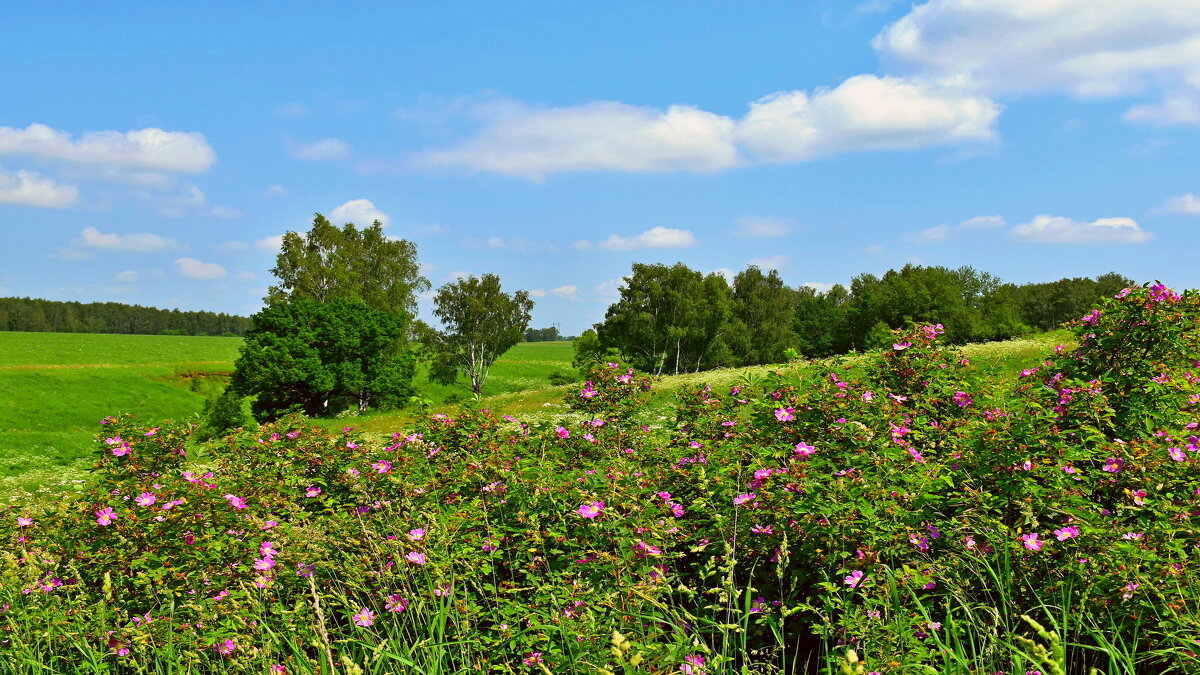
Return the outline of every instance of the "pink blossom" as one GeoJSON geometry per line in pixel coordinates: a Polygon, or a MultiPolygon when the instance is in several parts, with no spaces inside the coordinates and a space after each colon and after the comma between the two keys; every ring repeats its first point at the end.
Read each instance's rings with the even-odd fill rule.
{"type": "Polygon", "coordinates": [[[594,501],[581,504],[576,511],[584,518],[593,519],[599,515],[605,506],[605,502],[601,501],[594,501]]]}
{"type": "Polygon", "coordinates": [[[816,450],[815,446],[809,445],[803,442],[799,442],[795,447],[795,454],[801,457],[808,457],[814,454],[816,450]]]}
{"type": "Polygon", "coordinates": [[[319,486],[308,486],[305,491],[306,497],[310,498],[315,497],[321,494],[322,490],[319,486]]]}
{"type": "Polygon", "coordinates": [[[104,526],[110,525],[117,516],[116,512],[110,507],[106,507],[95,512],[97,524],[104,526]]]}
{"type": "Polygon", "coordinates": [[[130,450],[129,446],[127,444],[123,444],[112,449],[112,454],[115,456],[124,456],[129,454],[130,450]]]}
{"type": "Polygon", "coordinates": [[[1039,536],[1037,532],[1021,535],[1021,538],[1025,547],[1029,550],[1034,551],[1041,551],[1043,544],[1038,538],[1039,536]]]}
{"type": "Polygon", "coordinates": [[[252,568],[258,571],[268,571],[274,567],[276,563],[274,559],[268,556],[256,560],[252,568]]]}
{"type": "Polygon", "coordinates": [[[1171,458],[1176,461],[1185,461],[1187,457],[1186,453],[1181,449],[1177,447],[1171,447],[1167,449],[1171,458]]]}
{"type": "Polygon", "coordinates": [[[374,622],[374,613],[370,609],[363,607],[352,617],[355,624],[361,627],[370,627],[374,622]]]}
{"type": "Polygon", "coordinates": [[[856,588],[865,581],[866,575],[860,570],[854,570],[851,574],[845,577],[845,584],[852,588],[856,588]]]}
{"type": "Polygon", "coordinates": [[[692,654],[684,657],[683,661],[678,670],[684,675],[706,675],[705,662],[705,658],[699,654],[692,654]]]}
{"type": "Polygon", "coordinates": [[[242,509],[247,508],[247,504],[243,498],[231,494],[227,494],[223,497],[236,509],[242,509]]]}
{"type": "Polygon", "coordinates": [[[542,652],[528,652],[522,660],[523,665],[532,666],[543,663],[542,652]]]}
{"type": "Polygon", "coordinates": [[[737,495],[733,500],[734,506],[739,506],[748,502],[750,502],[756,499],[756,494],[752,492],[737,495]]]}
{"type": "Polygon", "coordinates": [[[390,471],[392,467],[391,463],[386,460],[380,460],[371,464],[377,474],[384,474],[390,471]]]}
{"type": "Polygon", "coordinates": [[[34,522],[32,518],[18,516],[16,519],[17,525],[22,528],[32,526],[34,522]]]}
{"type": "Polygon", "coordinates": [[[423,565],[427,563],[427,556],[423,553],[415,551],[406,554],[406,559],[411,563],[418,565],[423,565]]]}
{"type": "Polygon", "coordinates": [[[156,501],[156,497],[155,493],[145,492],[134,499],[135,503],[142,507],[153,505],[156,501]]]}
{"type": "Polygon", "coordinates": [[[410,603],[409,599],[403,597],[398,594],[393,594],[386,597],[385,608],[388,612],[398,613],[405,611],[408,607],[410,603]]]}
{"type": "Polygon", "coordinates": [[[1122,539],[1127,540],[1134,540],[1132,541],[1140,540],[1144,538],[1144,532],[1128,532],[1122,535],[1122,539]]]}
{"type": "Polygon", "coordinates": [[[1054,531],[1055,536],[1059,541],[1063,541],[1080,536],[1080,532],[1078,526],[1067,526],[1062,528],[1061,528],[1054,531]]]}
{"type": "Polygon", "coordinates": [[[234,639],[227,639],[222,642],[215,643],[213,646],[221,655],[230,655],[237,649],[237,645],[234,639]]]}
{"type": "Polygon", "coordinates": [[[422,540],[425,536],[426,532],[423,528],[415,528],[407,531],[406,537],[411,541],[418,541],[422,540]]]}
{"type": "Polygon", "coordinates": [[[633,550],[638,557],[653,556],[661,555],[661,549],[651,544],[647,544],[646,542],[639,540],[633,546],[633,550]]]}
{"type": "Polygon", "coordinates": [[[896,351],[902,351],[907,349],[912,346],[912,343],[907,341],[897,343],[893,343],[893,349],[896,351]]]}
{"type": "Polygon", "coordinates": [[[1102,469],[1103,471],[1111,473],[1119,473],[1123,468],[1126,462],[1122,459],[1113,457],[1109,457],[1102,469]]]}
{"type": "Polygon", "coordinates": [[[555,429],[557,434],[560,439],[564,439],[569,438],[570,432],[565,428],[560,426],[555,429]]]}
{"type": "Polygon", "coordinates": [[[790,407],[776,409],[774,414],[778,421],[785,422],[794,420],[794,408],[790,407]]]}
{"type": "Polygon", "coordinates": [[[1122,599],[1128,600],[1132,597],[1135,591],[1139,588],[1139,584],[1128,582],[1124,588],[1124,592],[1122,595],[1122,599]]]}

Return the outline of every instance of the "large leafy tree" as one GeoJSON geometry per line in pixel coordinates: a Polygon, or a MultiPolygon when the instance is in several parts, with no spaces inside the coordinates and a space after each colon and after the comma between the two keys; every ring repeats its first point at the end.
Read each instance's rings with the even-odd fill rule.
{"type": "Polygon", "coordinates": [[[272,273],[278,277],[280,283],[269,288],[266,302],[273,304],[301,298],[323,302],[343,300],[360,302],[371,309],[399,316],[413,317],[416,310],[416,294],[430,289],[430,284],[420,273],[415,244],[406,240],[384,236],[379,220],[361,230],[350,222],[338,228],[317,212],[311,229],[304,235],[294,232],[285,233],[272,273]]]}
{"type": "Polygon", "coordinates": [[[640,369],[654,374],[692,372],[722,364],[729,357],[723,341],[732,309],[732,296],[727,282],[718,274],[704,275],[680,263],[673,266],[635,263],[620,292],[620,300],[608,308],[604,322],[597,326],[601,347],[616,348],[629,363],[640,369]]]}
{"type": "Polygon", "coordinates": [[[731,327],[726,340],[735,365],[745,366],[780,362],[785,359],[785,350],[798,345],[792,329],[795,317],[796,292],[787,287],[774,269],[765,274],[757,266],[751,266],[735,276],[733,283],[733,297],[731,327]]]}
{"type": "Polygon", "coordinates": [[[393,350],[393,344],[405,334],[407,323],[391,314],[370,309],[361,303],[342,300],[322,302],[302,298],[270,305],[252,317],[252,327],[246,334],[231,383],[232,390],[239,396],[256,396],[250,407],[259,421],[270,421],[289,411],[302,412],[311,416],[328,415],[349,407],[394,407],[403,404],[412,394],[413,358],[410,352],[393,350]]]}
{"type": "Polygon", "coordinates": [[[533,304],[526,291],[518,291],[510,295],[501,291],[500,277],[493,274],[485,274],[481,277],[470,276],[440,287],[434,299],[435,307],[434,313],[442,322],[444,329],[430,336],[438,342],[439,355],[431,371],[434,379],[449,383],[453,382],[460,371],[469,377],[475,395],[481,394],[492,365],[498,357],[521,340],[530,320],[533,304]]]}

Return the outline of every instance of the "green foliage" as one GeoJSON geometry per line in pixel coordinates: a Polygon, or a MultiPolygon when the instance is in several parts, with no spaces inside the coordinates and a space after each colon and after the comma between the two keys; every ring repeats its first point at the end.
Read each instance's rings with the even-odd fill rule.
{"type": "Polygon", "coordinates": [[[442,286],[436,293],[434,314],[441,320],[444,330],[437,335],[440,353],[430,371],[435,381],[451,383],[458,372],[463,372],[470,379],[473,392],[480,396],[493,362],[510,348],[520,342],[530,319],[533,304],[526,291],[518,291],[510,295],[501,291],[500,278],[493,274],[485,274],[481,277],[470,276],[442,286]]]}
{"type": "Polygon", "coordinates": [[[395,346],[405,331],[405,325],[392,315],[372,310],[359,303],[343,301],[321,302],[299,299],[287,303],[270,305],[255,315],[236,363],[231,386],[235,395],[255,397],[251,407],[259,421],[271,421],[289,412],[300,412],[311,416],[330,415],[352,406],[361,411],[370,406],[382,408],[403,405],[412,394],[413,356],[395,346]]]}
{"type": "Polygon", "coordinates": [[[725,342],[732,359],[730,365],[741,366],[784,362],[784,351],[799,343],[792,330],[795,319],[796,293],[784,285],[776,270],[771,270],[766,274],[753,265],[736,275],[733,281],[732,314],[725,342]]]}
{"type": "Polygon", "coordinates": [[[885,350],[749,378],[731,387],[688,386],[665,420],[644,412],[650,379],[623,366],[601,365],[567,398],[573,413],[555,420],[521,419],[479,408],[425,417],[403,432],[370,438],[349,428],[329,433],[291,417],[230,439],[202,469],[181,454],[187,426],[146,427],[124,417],[104,421],[94,482],[78,497],[14,503],[0,523],[0,619],[6,630],[0,660],[44,669],[149,672],[183,661],[196,671],[322,672],[341,662],[372,672],[756,672],[945,673],[1054,672],[1195,673],[1200,579],[1194,559],[1200,380],[1195,352],[1200,297],[1156,287],[1130,289],[1075,325],[1078,345],[1008,378],[993,379],[942,343],[947,327],[924,323],[894,332],[885,350]]]}
{"type": "Polygon", "coordinates": [[[246,399],[234,391],[233,387],[226,387],[222,392],[207,399],[201,415],[202,421],[196,433],[197,439],[203,441],[224,436],[237,429],[253,425],[254,421],[246,399]]]}
{"type": "Polygon", "coordinates": [[[620,290],[620,300],[608,308],[604,322],[597,327],[600,344],[606,348],[616,348],[626,360],[637,368],[654,374],[692,372],[720,365],[727,352],[721,340],[732,312],[732,296],[728,285],[720,275],[711,274],[706,277],[680,263],[673,266],[634,263],[631,274],[620,290]]]}
{"type": "Polygon", "coordinates": [[[339,229],[317,212],[310,230],[304,235],[289,231],[285,234],[272,272],[279,280],[279,284],[270,287],[265,301],[270,304],[280,304],[297,298],[325,302],[341,300],[361,303],[374,310],[392,314],[406,323],[416,312],[416,294],[430,289],[429,283],[420,273],[415,244],[410,241],[386,237],[378,221],[361,230],[349,222],[339,229]]]}

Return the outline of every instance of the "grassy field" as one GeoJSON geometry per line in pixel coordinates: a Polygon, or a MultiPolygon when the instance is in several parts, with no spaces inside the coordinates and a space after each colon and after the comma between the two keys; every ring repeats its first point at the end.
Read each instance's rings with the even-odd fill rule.
{"type": "MultiPolygon", "coordinates": [[[[201,412],[206,393],[220,387],[232,369],[241,342],[240,338],[0,332],[0,404],[6,412],[0,418],[0,487],[30,487],[80,478],[87,467],[86,458],[100,418],[129,411],[148,421],[185,418],[201,412]]],[[[553,416],[565,412],[561,401],[570,387],[549,385],[548,376],[555,372],[576,375],[570,364],[573,353],[570,342],[519,343],[495,363],[484,389],[484,405],[523,417],[553,416]]],[[[990,376],[1014,373],[1052,354],[1053,346],[1070,340],[1067,333],[1050,333],[1014,341],[965,346],[962,352],[990,376]]],[[[666,408],[680,388],[706,383],[717,388],[764,376],[771,371],[803,368],[803,363],[718,370],[661,378],[651,404],[666,408]]],[[[370,413],[350,419],[318,421],[328,428],[352,426],[367,432],[389,433],[406,427],[413,420],[414,410],[370,413]]],[[[420,371],[417,384],[436,410],[450,412],[472,397],[465,377],[455,386],[431,384],[420,371]]]]}
{"type": "Polygon", "coordinates": [[[0,404],[5,412],[0,418],[0,483],[43,484],[76,478],[87,467],[86,457],[99,420],[108,415],[129,412],[149,421],[190,416],[202,410],[205,390],[229,375],[242,340],[236,338],[165,336],[0,332],[0,404]]]}
{"type": "MultiPolygon", "coordinates": [[[[0,434],[0,485],[30,487],[79,478],[88,466],[87,458],[100,418],[130,412],[148,421],[188,418],[201,412],[206,394],[222,386],[231,371],[242,341],[238,338],[128,335],[0,332],[0,434]]],[[[503,397],[546,386],[550,372],[571,372],[572,347],[568,341],[518,344],[496,363],[484,391],[487,396],[503,397]]],[[[457,386],[431,385],[420,372],[417,379],[424,395],[440,407],[447,398],[470,398],[470,387],[464,377],[457,386]]],[[[390,427],[398,419],[409,419],[393,413],[377,424],[364,417],[364,426],[390,427]]]]}

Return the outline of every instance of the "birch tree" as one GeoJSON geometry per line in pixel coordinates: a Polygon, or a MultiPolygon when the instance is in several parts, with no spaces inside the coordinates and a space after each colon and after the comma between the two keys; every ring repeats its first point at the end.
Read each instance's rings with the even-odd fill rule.
{"type": "Polygon", "coordinates": [[[498,357],[521,340],[530,320],[533,304],[526,291],[518,291],[510,295],[501,291],[500,277],[493,274],[485,274],[481,277],[470,276],[442,286],[434,297],[435,307],[434,313],[441,321],[444,329],[435,335],[439,343],[441,368],[431,368],[434,378],[451,384],[459,371],[470,379],[473,392],[480,396],[492,365],[498,357]]]}

